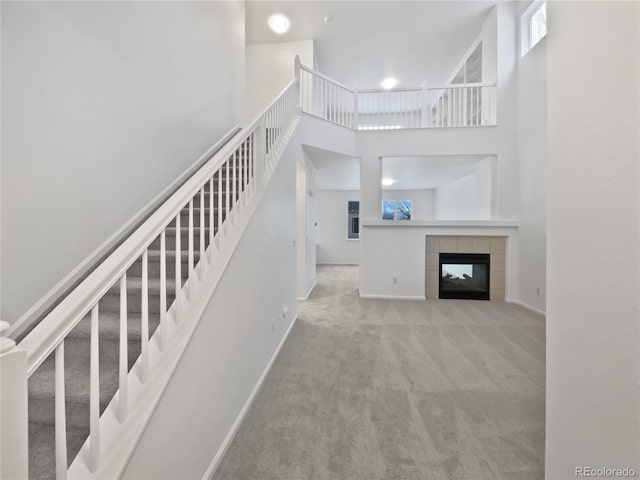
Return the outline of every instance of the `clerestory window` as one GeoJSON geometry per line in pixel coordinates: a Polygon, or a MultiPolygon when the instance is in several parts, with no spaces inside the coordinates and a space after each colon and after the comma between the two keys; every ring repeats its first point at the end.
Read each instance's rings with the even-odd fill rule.
{"type": "Polygon", "coordinates": [[[534,1],[521,17],[521,55],[523,56],[535,46],[540,40],[546,36],[547,30],[547,25],[546,2],[542,1],[534,1]]]}

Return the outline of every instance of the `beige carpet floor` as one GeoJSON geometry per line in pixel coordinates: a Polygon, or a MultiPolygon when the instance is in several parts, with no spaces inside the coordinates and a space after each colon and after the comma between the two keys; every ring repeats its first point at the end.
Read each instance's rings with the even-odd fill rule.
{"type": "Polygon", "coordinates": [[[358,267],[326,266],[318,268],[318,283],[309,300],[298,304],[298,320],[245,419],[213,478],[219,480],[542,480],[544,476],[545,366],[545,319],[519,307],[501,302],[455,300],[401,301],[360,299],[357,293],[358,267]]]}

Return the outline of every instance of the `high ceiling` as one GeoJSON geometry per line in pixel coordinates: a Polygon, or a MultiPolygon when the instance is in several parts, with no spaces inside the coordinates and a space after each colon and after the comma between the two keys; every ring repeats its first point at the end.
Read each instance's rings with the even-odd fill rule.
{"type": "Polygon", "coordinates": [[[399,80],[398,87],[418,86],[424,79],[432,86],[443,85],[480,32],[482,23],[496,1],[473,1],[452,0],[448,1],[246,1],[246,44],[314,40],[315,54],[320,71],[344,83],[361,89],[377,88],[384,77],[393,76],[399,80]],[[290,19],[291,27],[287,33],[279,35],[270,30],[266,21],[274,13],[284,14],[290,19]],[[325,17],[330,17],[330,21],[324,22],[325,17]]]}

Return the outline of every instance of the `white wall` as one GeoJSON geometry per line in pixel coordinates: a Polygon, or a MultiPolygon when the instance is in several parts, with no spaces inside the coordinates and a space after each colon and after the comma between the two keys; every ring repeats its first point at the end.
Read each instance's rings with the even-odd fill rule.
{"type": "MultiPolygon", "coordinates": [[[[544,38],[518,62],[518,130],[519,212],[518,217],[520,226],[518,234],[519,254],[518,258],[519,270],[517,300],[542,311],[546,310],[546,193],[547,143],[547,103],[546,38],[544,38]]],[[[520,15],[525,11],[529,4],[524,2],[520,6],[520,15]]]]}
{"type": "Polygon", "coordinates": [[[496,204],[497,196],[494,188],[496,171],[495,165],[496,161],[495,157],[489,156],[479,162],[475,165],[476,187],[475,212],[475,219],[481,220],[491,219],[496,217],[496,204]]]}
{"type": "Polygon", "coordinates": [[[295,165],[300,147],[293,142],[287,149],[210,302],[187,350],[123,475],[123,479],[201,479],[254,388],[296,314],[296,250],[293,244],[295,233],[295,165]],[[289,307],[286,319],[282,315],[284,306],[289,307]],[[271,328],[272,318],[276,320],[275,332],[271,328]]]}
{"type": "MultiPolygon", "coordinates": [[[[519,52],[517,45],[517,2],[498,2],[495,7],[497,27],[497,52],[496,63],[498,99],[497,110],[497,120],[500,131],[500,139],[497,150],[497,166],[496,184],[498,189],[497,210],[498,218],[517,218],[518,210],[518,179],[517,148],[516,144],[517,134],[517,59],[519,52]]],[[[493,22],[489,16],[485,24],[493,22]]]]}
{"type": "Polygon", "coordinates": [[[464,177],[455,180],[436,189],[435,198],[436,209],[435,207],[436,219],[441,220],[470,220],[476,218],[476,174],[473,173],[464,177]]]}
{"type": "Polygon", "coordinates": [[[489,220],[495,218],[496,192],[494,188],[496,173],[496,157],[488,156],[474,165],[474,173],[445,184],[434,190],[435,214],[433,218],[440,220],[489,220]]]}
{"type": "Polygon", "coordinates": [[[483,47],[482,50],[482,81],[488,83],[496,82],[497,78],[497,66],[498,60],[497,56],[498,48],[497,42],[498,26],[497,8],[494,7],[483,22],[482,29],[480,36],[483,47]]]}
{"type": "Polygon", "coordinates": [[[314,46],[312,40],[303,41],[246,45],[246,79],[245,92],[246,96],[244,121],[246,125],[260,114],[294,78],[294,57],[299,54],[302,64],[310,67],[314,65],[314,46]]]}
{"type": "Polygon", "coordinates": [[[359,264],[359,240],[347,239],[348,217],[348,201],[360,201],[360,190],[317,190],[317,263],[322,264],[359,264]]]}
{"type": "Polygon", "coordinates": [[[2,253],[2,319],[13,323],[30,307],[241,119],[244,70],[244,4],[240,2],[2,2],[2,152],[1,179],[2,253]]]}
{"type": "Polygon", "coordinates": [[[299,140],[300,136],[297,133],[291,141],[292,144],[290,148],[295,150],[298,160],[296,170],[296,198],[297,220],[297,295],[299,299],[306,299],[316,284],[316,248],[317,240],[316,215],[317,203],[315,194],[316,188],[316,173],[306,151],[302,147],[299,140]]]}
{"type": "MultiPolygon", "coordinates": [[[[412,203],[412,220],[431,220],[435,218],[435,189],[393,189],[391,190],[383,189],[382,194],[382,200],[410,200],[412,203]]],[[[381,218],[381,205],[379,218],[381,218]]]]}
{"type": "Polygon", "coordinates": [[[547,42],[548,141],[547,210],[547,341],[546,432],[546,480],[575,478],[575,466],[634,468],[640,472],[640,68],[640,4],[636,2],[547,2],[549,23],[547,42]]]}

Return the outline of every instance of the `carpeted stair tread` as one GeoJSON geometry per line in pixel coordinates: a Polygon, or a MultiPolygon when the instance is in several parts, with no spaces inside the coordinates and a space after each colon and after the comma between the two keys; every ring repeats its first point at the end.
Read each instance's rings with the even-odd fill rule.
{"type": "MultiPolygon", "coordinates": [[[[181,225],[181,233],[184,237],[188,234],[189,230],[189,226],[187,225],[181,225]]],[[[176,231],[176,227],[167,227],[166,230],[167,234],[174,236],[176,231]]],[[[194,234],[194,236],[199,236],[199,226],[193,228],[194,234]]],[[[208,234],[207,230],[204,234],[208,234]]]]}
{"type": "MultiPolygon", "coordinates": [[[[127,276],[127,290],[130,295],[132,292],[141,291],[142,289],[142,277],[135,277],[127,276]]],[[[160,278],[148,278],[148,291],[150,296],[160,296],[160,278]]],[[[166,279],[166,287],[167,293],[175,293],[175,280],[171,279],[166,279]]],[[[119,282],[117,283],[108,290],[108,294],[119,294],[120,290],[119,282]]]]}
{"type": "MultiPolygon", "coordinates": [[[[53,480],[56,478],[55,467],[55,429],[53,424],[49,425],[44,425],[40,423],[29,423],[29,477],[34,479],[43,480],[53,480]]],[[[68,465],[70,465],[88,436],[88,428],[79,428],[67,427],[67,443],[68,465]]]]}
{"type": "MultiPolygon", "coordinates": [[[[120,334],[120,312],[103,311],[99,313],[99,333],[100,341],[114,340],[119,342],[120,334]]],[[[127,312],[127,335],[129,341],[141,339],[141,314],[138,312],[127,312]]],[[[72,331],[67,338],[89,338],[91,331],[90,316],[85,316],[72,331]]],[[[160,322],[160,315],[155,313],[149,313],[149,327],[151,333],[160,322]]]]}
{"type": "MultiPolygon", "coordinates": [[[[89,434],[89,406],[91,325],[90,314],[86,314],[65,339],[65,405],[67,428],[68,462],[70,465],[89,434]]],[[[43,480],[55,479],[55,354],[52,353],[29,379],[29,478],[43,480]]],[[[100,412],[104,410],[116,393],[119,385],[120,327],[120,285],[117,281],[99,301],[99,354],[100,412]]],[[[209,183],[205,188],[204,197],[197,193],[192,202],[193,215],[194,247],[193,257],[196,264],[200,261],[201,214],[204,218],[205,247],[209,247],[210,219],[214,215],[214,232],[218,232],[218,221],[227,218],[227,197],[235,207],[232,190],[234,182],[230,175],[228,193],[226,168],[222,173],[222,195],[218,191],[220,173],[215,175],[213,197],[209,183]]],[[[129,373],[140,355],[142,335],[141,331],[142,289],[142,259],[138,258],[127,271],[127,360],[129,373]]],[[[148,289],[149,337],[153,335],[160,322],[160,235],[151,242],[148,251],[148,289]]],[[[174,219],[166,229],[166,274],[167,310],[174,303],[176,292],[175,278],[177,229],[174,219]]],[[[189,204],[180,209],[181,270],[183,285],[189,272],[189,204]]],[[[238,173],[242,167],[236,165],[236,196],[248,186],[238,186],[238,173]]]]}
{"type": "MultiPolygon", "coordinates": [[[[148,250],[149,262],[154,261],[159,261],[161,253],[160,250],[154,250],[148,250]]],[[[176,255],[175,248],[171,250],[167,250],[165,251],[167,259],[171,258],[174,262],[176,255]]],[[[183,262],[188,262],[188,252],[182,250],[181,254],[181,258],[183,262]]],[[[199,249],[196,251],[194,251],[194,258],[196,261],[199,260],[200,254],[199,249]]]]}
{"type": "MultiPolygon", "coordinates": [[[[87,338],[83,345],[80,341],[65,340],[65,396],[67,402],[72,401],[76,403],[89,402],[90,342],[87,338]],[[80,358],[84,361],[76,361],[80,358]]],[[[53,398],[55,390],[55,358],[53,354],[32,375],[29,379],[29,399],[53,398]]],[[[100,345],[99,372],[101,385],[118,385],[119,375],[118,368],[111,368],[118,365],[118,350],[113,356],[113,345],[100,345]]],[[[101,387],[101,404],[104,400],[101,387]]],[[[29,419],[34,419],[31,414],[29,419]]]]}

